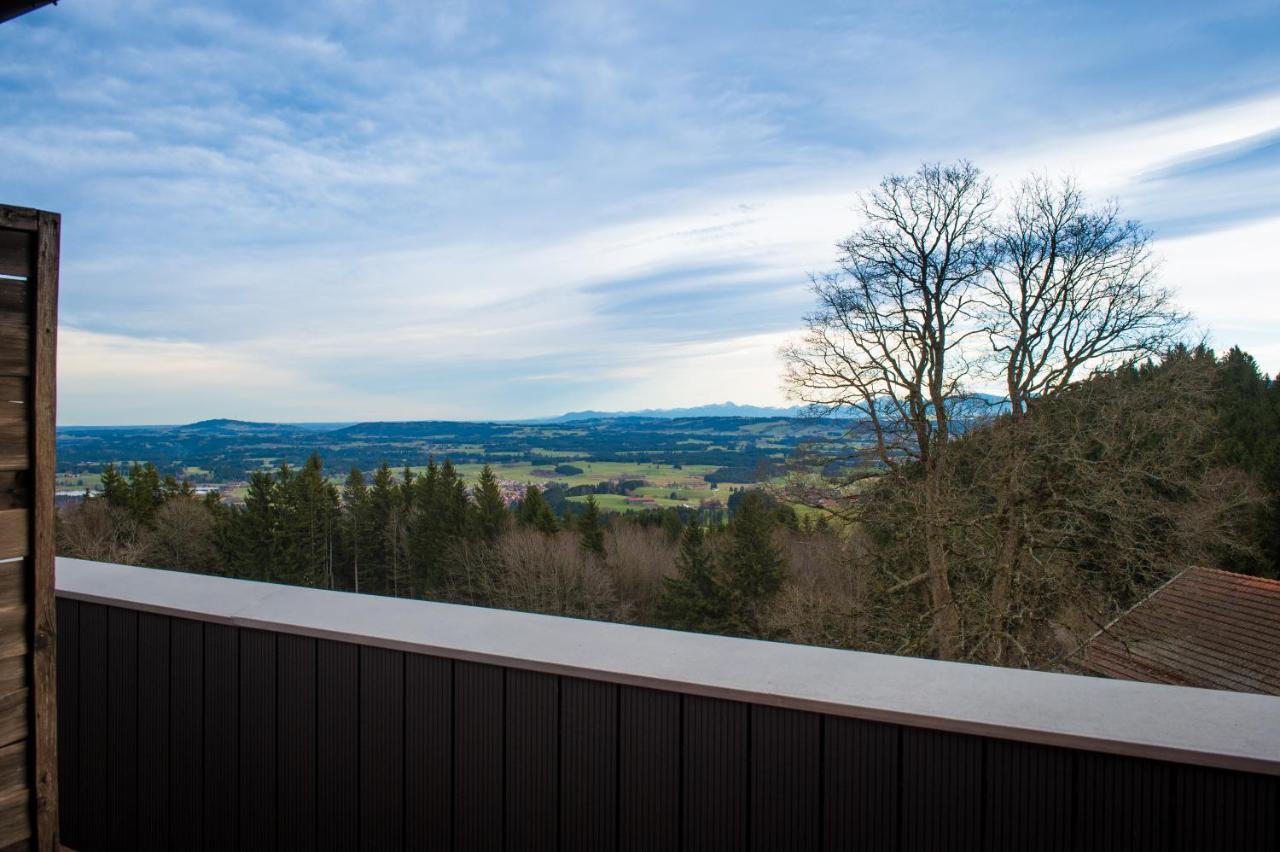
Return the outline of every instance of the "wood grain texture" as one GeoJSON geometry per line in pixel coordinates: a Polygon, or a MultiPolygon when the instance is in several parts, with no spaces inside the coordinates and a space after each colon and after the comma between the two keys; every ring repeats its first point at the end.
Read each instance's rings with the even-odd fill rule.
{"type": "Polygon", "coordinates": [[[28,687],[28,677],[26,661],[22,656],[0,659],[0,695],[28,687]]]}
{"type": "Polygon", "coordinates": [[[5,317],[14,321],[23,320],[29,323],[31,307],[33,301],[31,297],[32,285],[30,281],[5,278],[0,278],[0,317],[5,317]]]}
{"type": "Polygon", "coordinates": [[[0,609],[9,608],[26,608],[27,596],[29,592],[27,578],[27,573],[21,561],[0,563],[0,609]]]}
{"type": "Polygon", "coordinates": [[[0,321],[0,375],[11,376],[28,376],[31,372],[30,345],[30,333],[28,327],[0,321]]]}
{"type": "Polygon", "coordinates": [[[26,786],[28,771],[28,744],[24,741],[20,741],[0,748],[0,792],[26,786]]]}
{"type": "MultiPolygon", "coordinates": [[[[0,376],[0,495],[7,490],[12,481],[6,478],[6,472],[25,471],[30,465],[30,412],[28,379],[17,376],[0,376]]],[[[5,504],[4,498],[0,497],[0,509],[15,507],[5,504]]]]}
{"type": "Polygon", "coordinates": [[[0,695],[0,745],[8,745],[26,739],[29,732],[30,702],[29,691],[24,688],[0,695]]]}
{"type": "MultiPolygon", "coordinates": [[[[31,460],[29,434],[29,428],[25,422],[8,424],[0,423],[0,473],[26,471],[31,467],[31,460]]],[[[0,509],[12,507],[0,505],[0,509]]]]}
{"type": "Polygon", "coordinates": [[[27,277],[31,276],[33,255],[32,248],[32,234],[28,231],[23,231],[4,228],[0,228],[0,274],[27,277]]]}
{"type": "Polygon", "coordinates": [[[30,791],[25,785],[4,790],[0,795],[0,849],[17,848],[28,848],[27,841],[31,837],[32,827],[31,815],[29,805],[30,791]]]}
{"type": "Polygon", "coordinates": [[[36,230],[38,226],[38,219],[40,212],[34,209],[14,206],[0,205],[0,227],[32,231],[36,230]]]}
{"type": "Polygon", "coordinates": [[[23,471],[0,470],[0,511],[17,508],[25,508],[28,504],[28,498],[27,476],[23,471]]]}
{"type": "Polygon", "coordinates": [[[28,555],[30,547],[29,512],[25,509],[8,509],[0,512],[0,559],[9,559],[28,555]]]}
{"type": "Polygon", "coordinates": [[[26,381],[18,378],[8,377],[0,377],[0,401],[23,401],[27,399],[27,385],[26,381]]]}
{"type": "Polygon", "coordinates": [[[28,398],[28,385],[26,380],[20,377],[0,377],[0,422],[10,422],[16,420],[27,422],[29,409],[25,405],[28,398]]]}
{"type": "Polygon", "coordinates": [[[34,357],[32,397],[33,467],[33,638],[32,683],[34,703],[35,837],[39,852],[58,852],[58,805],[56,680],[55,519],[54,491],[56,468],[55,449],[57,312],[61,223],[59,214],[43,212],[38,214],[34,319],[34,357]]]}
{"type": "MultiPolygon", "coordinates": [[[[7,634],[22,634],[26,632],[29,611],[24,601],[10,606],[0,606],[0,633],[7,634]]],[[[3,567],[8,567],[12,565],[21,566],[21,562],[4,563],[3,567]]]]}
{"type": "Polygon", "coordinates": [[[15,657],[24,657],[24,664],[27,662],[25,658],[30,649],[30,643],[28,631],[24,630],[8,633],[8,634],[0,632],[0,660],[5,660],[15,657]]]}

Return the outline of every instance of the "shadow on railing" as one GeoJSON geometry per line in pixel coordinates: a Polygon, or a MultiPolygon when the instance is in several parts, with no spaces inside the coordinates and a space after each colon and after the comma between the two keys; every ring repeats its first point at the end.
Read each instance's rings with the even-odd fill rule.
{"type": "Polygon", "coordinates": [[[320,591],[63,559],[58,565],[60,771],[63,839],[75,849],[371,849],[792,850],[891,849],[1277,849],[1280,835],[1280,699],[768,643],[469,607],[320,591]]]}

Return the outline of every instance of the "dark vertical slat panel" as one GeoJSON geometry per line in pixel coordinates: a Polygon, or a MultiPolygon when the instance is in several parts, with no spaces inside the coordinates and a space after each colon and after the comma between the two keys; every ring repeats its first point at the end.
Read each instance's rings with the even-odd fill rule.
{"type": "Polygon", "coordinates": [[[404,671],[403,652],[362,646],[360,654],[360,803],[361,849],[371,852],[391,852],[403,848],[404,671]]]}
{"type": "Polygon", "coordinates": [[[1080,751],[1077,760],[1076,807],[1077,825],[1081,848],[1091,850],[1131,850],[1138,852],[1154,852],[1170,848],[1172,774],[1168,764],[1152,761],[1080,751]]]}
{"type": "Polygon", "coordinates": [[[1074,753],[1070,750],[994,739],[987,741],[985,802],[986,812],[985,849],[1015,852],[1030,849],[1051,852],[1074,849],[1074,753]]]}
{"type": "Polygon", "coordinates": [[[209,852],[238,849],[239,759],[239,658],[237,629],[226,625],[204,624],[204,685],[203,826],[204,848],[209,852]]]}
{"type": "Polygon", "coordinates": [[[459,661],[454,663],[454,849],[475,852],[501,849],[503,841],[503,766],[504,762],[503,727],[504,680],[502,667],[459,661]]]}
{"type": "Polygon", "coordinates": [[[312,852],[316,847],[316,753],[317,749],[316,730],[317,703],[316,678],[316,641],[310,638],[280,633],[277,637],[277,847],[288,852],[312,852]]]}
{"type": "Polygon", "coordinates": [[[680,846],[681,781],[681,696],[675,693],[625,686],[619,689],[618,846],[625,852],[646,852],[650,850],[678,850],[680,846]]]}
{"type": "Polygon", "coordinates": [[[80,765],[79,742],[79,602],[62,599],[57,602],[58,634],[57,680],[58,684],[59,807],[60,833],[63,843],[73,847],[80,843],[79,796],[79,777],[80,765]]]}
{"type": "Polygon", "coordinates": [[[318,639],[316,648],[317,662],[317,849],[323,852],[346,852],[358,848],[359,828],[359,678],[357,646],[318,639]]]}
{"type": "Polygon", "coordinates": [[[901,809],[902,851],[946,849],[956,850],[982,850],[983,786],[984,738],[906,727],[902,730],[901,756],[901,809]]]}
{"type": "Polygon", "coordinates": [[[170,644],[170,619],[166,616],[140,612],[138,616],[138,738],[137,747],[139,819],[138,828],[138,850],[170,850],[169,826],[170,644]]]}
{"type": "Polygon", "coordinates": [[[169,776],[170,828],[174,848],[197,850],[202,848],[204,737],[204,631],[201,622],[176,618],[170,620],[170,687],[169,776]]]}
{"type": "Polygon", "coordinates": [[[245,852],[269,852],[276,848],[276,637],[276,633],[242,628],[239,633],[239,758],[238,762],[239,848],[245,852]]]}
{"type": "Polygon", "coordinates": [[[108,848],[125,852],[134,852],[137,846],[138,814],[138,613],[112,606],[109,610],[108,666],[108,785],[105,791],[109,812],[108,848]]]}
{"type": "Polygon", "coordinates": [[[823,799],[824,848],[830,852],[853,852],[866,849],[897,849],[899,836],[898,812],[899,796],[899,748],[900,728],[896,725],[828,716],[824,718],[823,799]]]}
{"type": "Polygon", "coordinates": [[[608,852],[615,848],[617,835],[618,727],[619,718],[618,687],[614,684],[571,678],[561,678],[560,835],[560,848],[572,852],[608,852]]]}
{"type": "Polygon", "coordinates": [[[683,849],[687,852],[702,852],[706,850],[741,850],[748,848],[748,829],[750,722],[749,705],[740,703],[697,696],[684,696],[682,741],[683,745],[683,849]]]}
{"type": "Polygon", "coordinates": [[[751,709],[751,794],[750,803],[751,825],[751,848],[760,852],[801,852],[821,849],[822,798],[821,793],[822,717],[812,713],[755,705],[751,709]]]}
{"type": "Polygon", "coordinates": [[[202,848],[196,837],[203,816],[208,848],[452,849],[449,822],[456,819],[458,848],[600,849],[677,849],[681,810],[686,849],[816,849],[822,825],[827,849],[1276,849],[1280,843],[1280,779],[851,720],[614,685],[214,625],[63,600],[59,605],[64,800],[64,841],[84,852],[102,848],[202,848]],[[224,776],[232,783],[218,787],[201,781],[224,776]]]}
{"type": "Polygon", "coordinates": [[[452,849],[453,765],[453,677],[452,662],[446,659],[415,654],[405,654],[405,847],[412,852],[423,852],[452,849]]]}
{"type": "Polygon", "coordinates": [[[552,675],[507,668],[505,696],[505,793],[506,849],[512,852],[557,849],[559,753],[558,730],[559,679],[552,675]]]}
{"type": "Polygon", "coordinates": [[[1228,849],[1240,852],[1256,852],[1280,850],[1280,777],[1223,771],[1193,766],[1173,766],[1174,795],[1173,808],[1173,848],[1187,852],[1208,849],[1228,849]]]}

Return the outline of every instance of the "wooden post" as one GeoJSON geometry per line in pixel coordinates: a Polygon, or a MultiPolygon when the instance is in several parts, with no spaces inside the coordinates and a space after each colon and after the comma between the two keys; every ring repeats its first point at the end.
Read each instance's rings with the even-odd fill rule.
{"type": "Polygon", "coordinates": [[[54,575],[55,542],[55,456],[57,303],[60,245],[60,215],[41,211],[38,220],[35,286],[33,398],[33,554],[34,578],[33,649],[36,839],[39,852],[58,851],[58,801],[56,692],[56,609],[54,575]]]}

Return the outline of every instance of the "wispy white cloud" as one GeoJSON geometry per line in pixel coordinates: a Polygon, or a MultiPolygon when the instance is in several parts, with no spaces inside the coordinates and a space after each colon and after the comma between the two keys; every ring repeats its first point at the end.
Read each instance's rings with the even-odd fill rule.
{"type": "MultiPolygon", "coordinates": [[[[910,170],[921,160],[968,156],[1006,181],[1032,170],[1071,171],[1097,196],[1114,196],[1168,241],[1167,277],[1195,308],[1208,275],[1271,305],[1277,298],[1248,288],[1266,276],[1268,236],[1276,221],[1277,152],[1265,142],[1280,128],[1280,61],[1264,36],[1280,30],[1280,14],[1267,3],[1135,5],[1097,16],[1047,3],[1011,16],[1001,4],[876,4],[836,15],[830,8],[556,3],[530,10],[501,3],[330,2],[319,5],[79,0],[0,27],[0,197],[65,213],[63,307],[70,355],[63,358],[63,417],[85,421],[170,420],[211,413],[302,419],[433,416],[513,417],[588,407],[647,407],[724,398],[779,402],[777,346],[807,310],[806,275],[831,265],[835,242],[854,226],[853,197],[888,171],[910,170]],[[188,394],[190,375],[217,391],[188,394]]],[[[1204,320],[1280,369],[1250,311],[1227,313],[1204,304],[1204,320]]]]}

